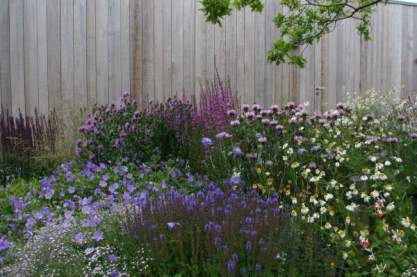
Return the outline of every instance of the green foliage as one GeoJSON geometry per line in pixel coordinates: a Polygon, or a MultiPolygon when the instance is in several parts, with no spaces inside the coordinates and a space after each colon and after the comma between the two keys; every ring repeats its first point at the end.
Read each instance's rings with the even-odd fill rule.
{"type": "MultiPolygon", "coordinates": [[[[272,47],[268,52],[268,60],[277,64],[287,63],[302,66],[307,62],[302,56],[302,51],[301,47],[305,47],[319,41],[324,35],[333,31],[339,21],[350,19],[354,19],[358,21],[357,31],[366,39],[370,39],[369,25],[374,6],[383,0],[342,1],[344,0],[282,0],[280,3],[283,7],[284,12],[279,12],[274,18],[273,23],[280,32],[281,36],[274,43],[272,47]]],[[[263,1],[259,0],[202,0],[203,11],[208,21],[215,24],[221,24],[223,18],[231,14],[234,8],[238,10],[246,7],[250,7],[252,11],[260,12],[263,8],[263,1]]]]}

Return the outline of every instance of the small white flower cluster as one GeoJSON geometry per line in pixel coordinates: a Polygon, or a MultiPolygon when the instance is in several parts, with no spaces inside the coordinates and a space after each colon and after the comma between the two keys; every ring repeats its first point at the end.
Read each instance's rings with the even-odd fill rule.
{"type": "Polygon", "coordinates": [[[410,268],[401,274],[401,277],[417,277],[417,268],[415,267],[411,268],[410,268]]]}
{"type": "Polygon", "coordinates": [[[19,248],[15,255],[16,259],[14,263],[0,272],[0,276],[52,276],[63,276],[63,274],[68,274],[72,275],[79,273],[75,267],[75,265],[81,261],[80,257],[77,251],[69,246],[67,239],[72,230],[72,226],[60,224],[51,224],[42,228],[20,249],[19,248]],[[71,272],[67,272],[69,268],[71,272]]]}
{"type": "Polygon", "coordinates": [[[116,276],[120,277],[125,276],[130,276],[123,272],[126,272],[127,268],[126,264],[118,258],[115,254],[115,249],[108,245],[104,246],[100,246],[88,248],[84,252],[84,257],[87,262],[87,264],[83,271],[83,275],[87,277],[104,276],[102,277],[112,276],[116,276]]]}

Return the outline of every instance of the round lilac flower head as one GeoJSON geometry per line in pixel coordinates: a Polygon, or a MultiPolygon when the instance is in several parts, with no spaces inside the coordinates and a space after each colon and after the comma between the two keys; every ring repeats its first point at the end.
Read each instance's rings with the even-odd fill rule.
{"type": "Polygon", "coordinates": [[[263,137],[258,138],[258,142],[262,144],[266,144],[268,141],[266,137],[262,136],[263,137]]]}
{"type": "Polygon", "coordinates": [[[417,139],[417,133],[414,133],[410,134],[410,137],[413,139],[417,139]]]}
{"type": "Polygon", "coordinates": [[[247,104],[243,104],[242,106],[242,110],[245,112],[248,112],[250,108],[251,107],[247,104]]]}
{"type": "Polygon", "coordinates": [[[312,170],[317,168],[317,166],[315,162],[310,162],[308,166],[308,168],[312,170]]]}
{"type": "Polygon", "coordinates": [[[262,117],[265,117],[270,115],[271,113],[272,115],[272,110],[268,110],[270,109],[266,110],[262,110],[260,113],[262,117]]]}
{"type": "Polygon", "coordinates": [[[260,263],[256,263],[255,268],[256,271],[258,271],[262,269],[262,265],[260,263]]]}
{"type": "Polygon", "coordinates": [[[296,107],[295,103],[293,101],[289,101],[291,102],[288,102],[285,108],[291,110],[295,109],[296,107]]]}
{"type": "Polygon", "coordinates": [[[270,126],[274,126],[273,127],[278,125],[278,121],[274,120],[271,120],[269,124],[270,126]]]}
{"type": "Polygon", "coordinates": [[[284,129],[284,126],[282,125],[276,125],[275,128],[279,133],[282,133],[284,129]]]}
{"type": "Polygon", "coordinates": [[[217,139],[221,140],[228,139],[232,137],[233,136],[226,132],[221,132],[217,134],[216,137],[217,139]]]}
{"type": "Polygon", "coordinates": [[[122,93],[122,97],[125,98],[129,97],[129,92],[125,91],[122,93]]]}
{"type": "Polygon", "coordinates": [[[235,157],[239,157],[243,156],[244,153],[243,152],[241,148],[237,146],[236,145],[233,149],[233,153],[235,157]]]}
{"type": "Polygon", "coordinates": [[[270,109],[271,109],[273,113],[277,113],[279,110],[279,106],[277,105],[271,105],[270,109]]]}
{"type": "Polygon", "coordinates": [[[246,116],[250,121],[254,119],[255,115],[255,113],[253,112],[248,112],[247,111],[246,116]]]}
{"type": "Polygon", "coordinates": [[[252,106],[252,110],[255,112],[257,112],[261,110],[261,106],[258,104],[253,104],[252,106]]]}
{"type": "Polygon", "coordinates": [[[241,125],[240,124],[240,121],[238,120],[234,120],[230,122],[230,125],[234,127],[237,126],[241,125]]]}
{"type": "Polygon", "coordinates": [[[268,118],[263,118],[261,121],[261,123],[265,126],[266,126],[270,125],[270,121],[271,122],[268,118]]]}
{"type": "Polygon", "coordinates": [[[387,143],[391,144],[395,144],[399,142],[398,138],[394,137],[388,137],[385,139],[387,143]]]}
{"type": "Polygon", "coordinates": [[[227,115],[230,117],[232,117],[236,116],[236,110],[232,109],[227,111],[227,115]]]}
{"type": "Polygon", "coordinates": [[[208,147],[212,145],[213,145],[213,141],[209,138],[207,137],[203,137],[201,143],[202,141],[203,146],[208,147]]]}

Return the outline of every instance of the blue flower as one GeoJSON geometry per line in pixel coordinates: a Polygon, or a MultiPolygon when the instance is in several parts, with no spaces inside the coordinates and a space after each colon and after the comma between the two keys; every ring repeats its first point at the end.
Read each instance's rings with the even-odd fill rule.
{"type": "Polygon", "coordinates": [[[175,222],[168,222],[167,225],[169,229],[170,230],[171,230],[177,225],[179,225],[179,223],[175,222]]]}
{"type": "Polygon", "coordinates": [[[84,234],[81,232],[79,232],[75,234],[74,237],[74,242],[79,245],[82,245],[84,242],[84,238],[85,240],[84,234]]]}
{"type": "Polygon", "coordinates": [[[98,242],[103,240],[103,233],[99,230],[98,230],[94,232],[92,236],[92,238],[93,240],[98,242]]]}
{"type": "Polygon", "coordinates": [[[209,138],[207,137],[203,137],[201,143],[202,141],[203,146],[207,147],[213,145],[213,141],[209,138]]]}
{"type": "Polygon", "coordinates": [[[235,157],[239,157],[243,156],[244,153],[243,152],[241,148],[237,146],[236,145],[233,149],[233,153],[235,157]]]}

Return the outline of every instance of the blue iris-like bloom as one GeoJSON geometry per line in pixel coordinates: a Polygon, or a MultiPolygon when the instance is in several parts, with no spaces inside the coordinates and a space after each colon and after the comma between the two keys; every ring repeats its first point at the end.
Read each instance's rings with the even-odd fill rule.
{"type": "Polygon", "coordinates": [[[201,143],[202,141],[203,146],[207,147],[213,145],[213,141],[209,138],[207,137],[203,137],[201,143]]]}
{"type": "Polygon", "coordinates": [[[233,148],[233,153],[235,157],[239,157],[243,156],[244,153],[243,152],[241,148],[237,146],[233,148]]]}

